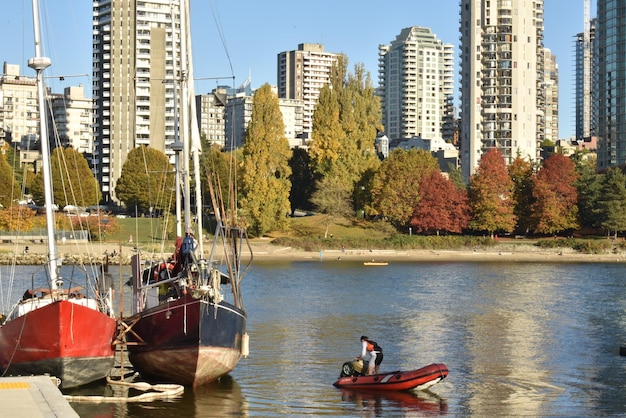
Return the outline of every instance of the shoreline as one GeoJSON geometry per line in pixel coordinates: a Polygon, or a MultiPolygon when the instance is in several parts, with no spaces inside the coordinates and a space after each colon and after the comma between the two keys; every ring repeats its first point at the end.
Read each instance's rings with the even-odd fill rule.
{"type": "MultiPolygon", "coordinates": [[[[577,252],[570,248],[543,249],[529,244],[501,244],[491,247],[478,247],[474,249],[442,250],[409,249],[403,250],[375,249],[324,249],[320,251],[311,251],[275,245],[263,240],[254,240],[250,243],[253,253],[253,261],[334,261],[419,262],[563,262],[626,262],[626,252],[597,254],[586,254],[577,252]]],[[[130,258],[135,252],[133,244],[99,243],[66,243],[59,246],[59,254],[65,264],[103,263],[106,254],[121,253],[115,256],[109,256],[109,263],[113,265],[121,263],[125,265],[130,264],[130,258]]],[[[0,265],[17,264],[42,264],[46,262],[47,244],[25,244],[3,243],[0,246],[0,265]],[[28,246],[28,254],[24,254],[23,249],[28,246]]],[[[157,260],[169,257],[172,252],[152,253],[144,252],[144,260],[157,260]]],[[[244,252],[242,259],[246,260],[250,257],[244,252]]],[[[210,247],[205,246],[205,253],[210,252],[210,247]]]]}

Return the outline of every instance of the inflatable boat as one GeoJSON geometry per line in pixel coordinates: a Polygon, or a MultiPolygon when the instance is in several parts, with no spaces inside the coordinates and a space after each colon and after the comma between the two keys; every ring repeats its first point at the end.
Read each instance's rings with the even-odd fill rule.
{"type": "Polygon", "coordinates": [[[362,375],[360,372],[362,365],[357,362],[348,362],[343,365],[340,377],[333,385],[339,388],[352,389],[369,389],[392,391],[401,391],[414,389],[421,390],[427,389],[444,379],[448,376],[448,369],[446,365],[442,363],[429,365],[415,370],[386,372],[372,375],[362,375]]]}

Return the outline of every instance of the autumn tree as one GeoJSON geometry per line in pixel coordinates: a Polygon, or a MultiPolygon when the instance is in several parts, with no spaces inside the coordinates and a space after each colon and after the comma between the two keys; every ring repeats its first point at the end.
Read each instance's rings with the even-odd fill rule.
{"type": "Polygon", "coordinates": [[[220,193],[225,202],[230,202],[229,198],[231,194],[236,192],[231,180],[235,178],[235,171],[237,167],[235,152],[226,153],[221,151],[219,146],[205,142],[201,156],[201,178],[205,181],[202,181],[202,195],[205,196],[204,200],[206,204],[211,203],[210,196],[211,196],[209,187],[210,181],[213,185],[215,193],[220,193]]]}
{"type": "Polygon", "coordinates": [[[420,199],[408,224],[419,233],[430,233],[435,232],[438,236],[441,231],[456,233],[460,233],[468,226],[470,218],[470,208],[466,190],[457,188],[454,182],[437,170],[434,170],[422,178],[420,185],[420,199]]]}
{"type": "Polygon", "coordinates": [[[533,229],[536,233],[545,234],[557,234],[564,231],[578,228],[578,197],[576,187],[578,176],[574,162],[570,159],[561,154],[554,154],[543,162],[542,167],[535,176],[533,180],[533,195],[534,201],[531,207],[533,229]]]}
{"type": "Polygon", "coordinates": [[[405,227],[409,221],[420,200],[420,184],[423,177],[428,175],[433,171],[439,171],[437,160],[428,152],[424,150],[411,149],[407,151],[396,147],[382,163],[372,182],[371,190],[372,206],[369,212],[380,214],[391,221],[396,227],[405,227]]]}
{"type": "Polygon", "coordinates": [[[288,141],[284,134],[284,126],[283,117],[279,107],[278,97],[272,91],[270,85],[266,83],[255,91],[250,122],[247,129],[242,152],[243,164],[241,185],[242,191],[241,207],[248,223],[248,230],[254,236],[260,236],[271,230],[284,228],[287,223],[286,217],[290,212],[289,196],[291,185],[289,179],[291,175],[291,169],[288,164],[291,153],[288,141]]]}
{"type": "Polygon", "coordinates": [[[14,204],[1,210],[0,211],[0,230],[5,231],[20,231],[22,232],[31,230],[35,224],[36,211],[31,209],[24,205],[18,205],[14,204]]]}
{"type": "Polygon", "coordinates": [[[142,145],[130,151],[124,164],[115,189],[116,196],[123,201],[127,208],[136,208],[139,213],[146,213],[151,209],[170,209],[173,205],[173,201],[175,181],[173,168],[165,154],[157,149],[142,145]]]}
{"type": "Polygon", "coordinates": [[[618,232],[626,231],[626,176],[620,168],[616,167],[612,167],[606,172],[602,186],[602,191],[598,202],[598,206],[601,222],[601,226],[607,230],[610,235],[611,231],[616,239],[618,232]]]}
{"type": "MultiPolygon", "coordinates": [[[[54,203],[60,206],[74,205],[83,207],[97,204],[101,199],[100,187],[85,158],[81,153],[70,147],[65,148],[61,147],[56,147],[51,154],[51,171],[54,203]]],[[[35,202],[43,206],[45,199],[43,173],[41,170],[35,177],[31,183],[31,193],[35,202]]]]}
{"type": "Polygon", "coordinates": [[[13,201],[22,198],[22,194],[19,185],[16,181],[11,167],[7,161],[5,155],[0,153],[0,207],[8,207],[12,205],[13,201]]]}
{"type": "Polygon", "coordinates": [[[310,210],[312,206],[310,202],[310,198],[314,190],[315,181],[314,174],[311,168],[311,159],[306,149],[302,148],[294,148],[289,163],[292,173],[290,177],[291,186],[290,197],[289,196],[292,216],[296,209],[310,210]]]}
{"type": "Polygon", "coordinates": [[[503,156],[498,149],[493,148],[484,153],[479,163],[476,173],[470,178],[469,194],[472,217],[469,227],[476,231],[487,231],[492,237],[497,231],[512,232],[516,223],[516,217],[514,213],[515,203],[513,199],[513,182],[509,176],[503,156]]]}
{"type": "Polygon", "coordinates": [[[97,216],[79,217],[81,216],[69,217],[58,217],[57,228],[72,230],[74,231],[79,230],[87,231],[91,240],[102,240],[108,235],[112,235],[117,233],[122,229],[117,218],[103,213],[98,213],[97,216]],[[60,220],[63,225],[58,225],[60,220]]]}
{"type": "Polygon", "coordinates": [[[315,108],[310,154],[314,171],[318,178],[326,176],[335,176],[351,195],[356,184],[366,170],[378,168],[380,162],[375,149],[375,143],[377,132],[382,130],[380,101],[376,94],[368,73],[366,73],[362,64],[356,65],[352,74],[347,74],[347,58],[341,54],[331,71],[330,83],[322,88],[315,108]]]}
{"type": "Polygon", "coordinates": [[[515,202],[514,213],[517,219],[517,224],[516,229],[525,235],[530,231],[530,208],[533,201],[532,190],[534,174],[532,164],[518,155],[508,167],[508,172],[513,184],[513,201],[515,202]]]}

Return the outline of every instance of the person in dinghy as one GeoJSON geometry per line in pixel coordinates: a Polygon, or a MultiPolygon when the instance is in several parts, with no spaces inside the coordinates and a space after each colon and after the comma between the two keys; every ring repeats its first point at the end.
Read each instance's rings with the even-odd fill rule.
{"type": "Polygon", "coordinates": [[[357,360],[363,360],[365,363],[363,369],[365,375],[379,374],[380,366],[383,360],[383,350],[375,341],[371,340],[366,336],[361,336],[360,340],[362,345],[361,354],[354,359],[357,360]]]}

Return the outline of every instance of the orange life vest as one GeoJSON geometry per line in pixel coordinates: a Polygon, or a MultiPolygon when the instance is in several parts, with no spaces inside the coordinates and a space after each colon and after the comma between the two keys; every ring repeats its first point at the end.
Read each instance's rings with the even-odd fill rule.
{"type": "Polygon", "coordinates": [[[366,350],[370,352],[373,351],[374,351],[374,344],[371,342],[367,340],[366,339],[367,343],[366,350]]]}
{"type": "Polygon", "coordinates": [[[159,281],[160,277],[160,272],[165,269],[169,270],[169,274],[171,275],[171,273],[174,267],[174,263],[170,263],[162,262],[154,269],[153,277],[155,281],[159,281]]]}

